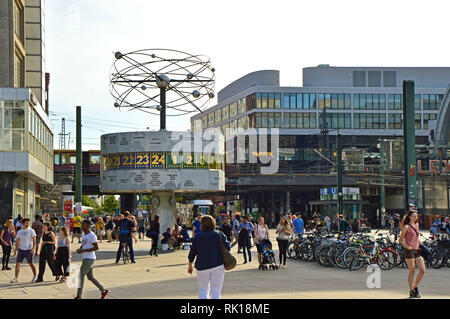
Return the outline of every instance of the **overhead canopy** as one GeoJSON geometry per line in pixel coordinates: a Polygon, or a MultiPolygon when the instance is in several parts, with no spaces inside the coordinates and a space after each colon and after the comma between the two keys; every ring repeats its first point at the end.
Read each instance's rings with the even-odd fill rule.
{"type": "Polygon", "coordinates": [[[190,203],[197,206],[213,206],[213,202],[210,200],[194,200],[190,203]]]}

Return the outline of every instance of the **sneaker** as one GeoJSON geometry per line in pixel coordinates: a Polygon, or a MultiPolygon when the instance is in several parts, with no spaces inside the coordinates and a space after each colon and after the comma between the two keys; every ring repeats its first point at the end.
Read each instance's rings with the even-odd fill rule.
{"type": "Polygon", "coordinates": [[[104,299],[106,295],[110,292],[108,289],[105,289],[101,294],[101,298],[99,299],[104,299]]]}
{"type": "Polygon", "coordinates": [[[411,290],[409,296],[409,298],[415,298],[416,297],[415,290],[411,290]]]}
{"type": "Polygon", "coordinates": [[[17,278],[13,278],[10,282],[11,283],[17,283],[18,281],[18,279],[17,278]]]}
{"type": "Polygon", "coordinates": [[[415,287],[413,290],[415,294],[416,299],[417,298],[421,298],[421,296],[419,292],[418,287],[415,287]]]}
{"type": "Polygon", "coordinates": [[[135,261],[131,261],[132,264],[135,264],[137,262],[135,261]]]}
{"type": "Polygon", "coordinates": [[[74,300],[81,299],[81,297],[78,297],[78,296],[74,298],[74,300]]]}
{"type": "Polygon", "coordinates": [[[37,281],[37,277],[35,276],[34,276],[31,281],[32,282],[40,282],[44,280],[37,281]]]}
{"type": "Polygon", "coordinates": [[[5,270],[13,270],[11,268],[7,267],[5,267],[5,270]]]}
{"type": "Polygon", "coordinates": [[[2,267],[2,271],[6,270],[6,267],[2,267]]]}

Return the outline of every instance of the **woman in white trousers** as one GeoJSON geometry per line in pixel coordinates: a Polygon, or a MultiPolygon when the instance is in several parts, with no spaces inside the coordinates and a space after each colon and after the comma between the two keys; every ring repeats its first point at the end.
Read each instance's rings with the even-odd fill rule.
{"type": "Polygon", "coordinates": [[[219,234],[214,231],[216,224],[213,218],[208,215],[206,215],[201,218],[201,231],[194,237],[188,258],[189,260],[188,271],[189,275],[193,273],[193,262],[196,258],[195,267],[197,271],[197,281],[198,285],[199,299],[220,299],[224,278],[225,271],[220,251],[220,239],[229,251],[231,245],[223,233],[219,234]]]}

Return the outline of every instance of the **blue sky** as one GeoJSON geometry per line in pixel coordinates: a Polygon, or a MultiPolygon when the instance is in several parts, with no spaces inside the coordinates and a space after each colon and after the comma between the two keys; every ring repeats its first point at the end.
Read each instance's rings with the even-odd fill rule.
{"type": "MultiPolygon", "coordinates": [[[[55,148],[58,148],[58,134],[61,128],[61,116],[66,118],[66,131],[71,133],[71,149],[75,144],[75,105],[81,105],[83,118],[83,149],[98,149],[101,134],[119,131],[142,130],[147,127],[159,129],[159,118],[138,111],[121,112],[113,107],[114,101],[108,90],[110,68],[114,60],[113,51],[125,52],[149,48],[168,48],[209,56],[216,71],[216,93],[231,82],[248,73],[263,69],[276,69],[281,71],[281,86],[302,86],[301,68],[327,63],[333,66],[449,66],[448,1],[355,1],[351,0],[335,1],[318,0],[312,1],[269,1],[237,0],[217,1],[87,0],[46,1],[46,44],[47,72],[51,73],[50,102],[55,137],[55,148]]],[[[190,128],[189,116],[168,119],[167,129],[182,130],[190,128]]]]}

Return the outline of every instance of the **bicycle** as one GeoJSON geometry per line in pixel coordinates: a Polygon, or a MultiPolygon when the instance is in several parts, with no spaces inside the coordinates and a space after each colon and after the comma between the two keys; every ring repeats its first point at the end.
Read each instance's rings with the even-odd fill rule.
{"type": "MultiPolygon", "coordinates": [[[[349,270],[357,270],[361,268],[365,263],[370,264],[378,264],[379,267],[384,270],[389,270],[393,268],[397,265],[398,253],[390,248],[380,248],[381,240],[370,240],[372,238],[369,238],[369,244],[370,245],[362,244],[358,247],[350,247],[346,249],[346,252],[344,252],[344,260],[349,270]]],[[[379,236],[383,236],[381,233],[379,236]]]]}
{"type": "Polygon", "coordinates": [[[123,259],[123,263],[126,264],[128,262],[130,262],[130,255],[127,243],[125,242],[123,243],[121,243],[123,248],[122,253],[123,259]]]}

